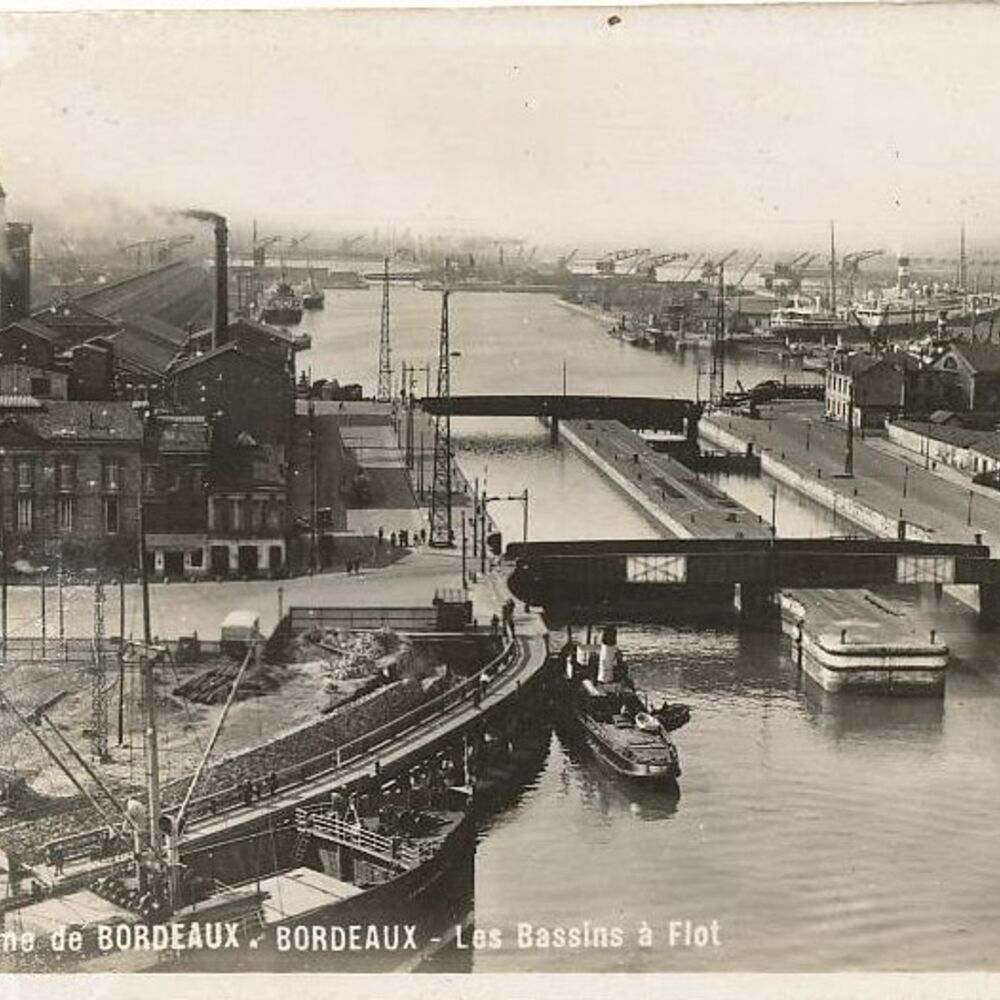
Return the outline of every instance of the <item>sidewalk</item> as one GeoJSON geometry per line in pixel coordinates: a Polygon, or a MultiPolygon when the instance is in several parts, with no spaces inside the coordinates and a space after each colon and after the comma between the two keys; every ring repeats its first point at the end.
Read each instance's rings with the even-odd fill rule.
{"type": "Polygon", "coordinates": [[[842,495],[894,519],[900,518],[925,530],[934,540],[973,543],[976,532],[982,532],[984,544],[1000,544],[1000,493],[973,487],[966,481],[957,482],[951,477],[924,469],[918,462],[918,456],[912,456],[881,438],[864,438],[854,435],[854,477],[845,477],[846,428],[823,419],[820,404],[777,404],[762,409],[758,420],[720,411],[708,419],[778,460],[842,495]]]}

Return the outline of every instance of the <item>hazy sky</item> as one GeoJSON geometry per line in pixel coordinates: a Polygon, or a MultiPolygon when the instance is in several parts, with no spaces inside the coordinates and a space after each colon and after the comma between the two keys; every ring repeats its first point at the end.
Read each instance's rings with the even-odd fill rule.
{"type": "Polygon", "coordinates": [[[253,216],[299,220],[307,227],[442,226],[485,228],[538,242],[596,241],[619,245],[823,245],[829,218],[836,218],[842,244],[913,250],[936,239],[954,240],[963,215],[974,243],[1000,242],[1000,10],[987,6],[895,6],[888,7],[620,9],[622,22],[611,27],[602,9],[531,11],[0,15],[0,172],[14,216],[21,205],[61,213],[115,200],[142,205],[205,206],[245,223],[253,216]]]}

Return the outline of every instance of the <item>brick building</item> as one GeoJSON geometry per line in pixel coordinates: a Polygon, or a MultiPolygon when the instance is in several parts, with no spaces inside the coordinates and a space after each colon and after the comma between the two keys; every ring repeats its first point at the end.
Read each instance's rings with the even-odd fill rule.
{"type": "Polygon", "coordinates": [[[129,404],[112,402],[85,403],[18,396],[0,398],[0,517],[7,539],[8,563],[27,571],[54,564],[61,558],[68,570],[90,568],[116,573],[137,563],[138,503],[142,459],[143,423],[129,404]]]}

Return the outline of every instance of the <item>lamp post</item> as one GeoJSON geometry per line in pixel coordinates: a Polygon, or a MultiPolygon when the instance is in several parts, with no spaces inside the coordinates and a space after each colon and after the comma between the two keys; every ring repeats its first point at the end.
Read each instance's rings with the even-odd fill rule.
{"type": "Polygon", "coordinates": [[[772,538],[776,537],[776,519],[777,497],[777,490],[775,486],[771,493],[771,530],[772,538]]]}
{"type": "Polygon", "coordinates": [[[806,422],[806,426],[805,447],[807,451],[810,450],[811,440],[811,433],[812,421],[810,420],[806,422]]]}
{"type": "Polygon", "coordinates": [[[904,499],[907,497],[908,477],[908,464],[904,464],[903,482],[902,489],[902,496],[904,499]]]}
{"type": "Polygon", "coordinates": [[[972,526],[973,501],[974,495],[974,491],[970,489],[968,493],[967,525],[968,526],[972,526]]]}

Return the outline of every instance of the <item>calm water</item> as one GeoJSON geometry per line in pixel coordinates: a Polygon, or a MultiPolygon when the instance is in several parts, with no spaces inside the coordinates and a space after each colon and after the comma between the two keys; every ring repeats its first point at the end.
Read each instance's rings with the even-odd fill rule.
{"type": "MultiPolygon", "coordinates": [[[[915,601],[913,614],[938,628],[956,655],[944,698],[830,697],[799,677],[781,637],[719,628],[627,627],[619,640],[639,682],[653,692],[692,704],[694,720],[676,735],[684,768],[679,801],[621,783],[556,734],[544,769],[516,806],[497,817],[483,834],[476,866],[476,925],[502,929],[505,947],[475,955],[477,971],[996,969],[1000,962],[1000,677],[992,637],[978,632],[968,611],[915,601]],[[623,948],[572,950],[516,948],[516,924],[583,928],[586,922],[624,930],[623,948]],[[669,947],[668,927],[671,921],[719,922],[720,947],[669,947]],[[653,929],[652,947],[640,947],[636,933],[643,920],[653,929]]],[[[453,298],[454,391],[560,391],[564,359],[570,391],[692,395],[705,354],[678,359],[651,355],[613,341],[594,323],[540,296],[470,294],[453,298]]],[[[552,444],[532,421],[465,421],[453,424],[459,458],[469,475],[487,476],[491,492],[531,491],[531,538],[654,537],[654,528],[570,450],[552,444]]],[[[327,310],[303,323],[314,335],[313,373],[372,385],[377,364],[379,292],[328,293],[327,310]]],[[[421,364],[434,357],[441,297],[409,288],[393,290],[395,358],[421,364]]],[[[779,534],[804,535],[852,530],[779,486],[775,504],[779,534]]],[[[773,484],[727,476],[725,487],[769,521],[773,484]]],[[[776,371],[754,358],[730,366],[729,381],[751,383],[776,371]]],[[[521,533],[520,506],[496,504],[495,514],[508,538],[521,533]]]]}

